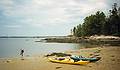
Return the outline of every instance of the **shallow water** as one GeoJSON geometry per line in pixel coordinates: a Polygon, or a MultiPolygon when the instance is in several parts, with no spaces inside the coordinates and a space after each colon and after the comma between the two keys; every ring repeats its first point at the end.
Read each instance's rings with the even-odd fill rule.
{"type": "Polygon", "coordinates": [[[76,50],[81,48],[79,47],[84,47],[84,46],[83,44],[69,43],[52,43],[38,42],[34,42],[42,39],[40,38],[0,38],[0,56],[1,58],[8,57],[16,57],[20,56],[20,49],[24,49],[25,51],[25,55],[33,55],[46,54],[54,52],[62,52],[70,50],[76,50]]]}

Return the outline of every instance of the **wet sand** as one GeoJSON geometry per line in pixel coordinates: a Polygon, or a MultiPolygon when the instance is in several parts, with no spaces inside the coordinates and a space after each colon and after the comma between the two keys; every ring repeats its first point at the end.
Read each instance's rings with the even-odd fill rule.
{"type": "Polygon", "coordinates": [[[65,64],[53,63],[48,61],[47,57],[45,57],[42,55],[34,56],[24,57],[24,60],[22,60],[19,58],[11,58],[3,59],[5,58],[0,58],[0,70],[119,70],[120,68],[120,47],[104,47],[100,48],[96,47],[98,48],[86,48],[85,50],[85,48],[78,50],[74,50],[66,51],[66,53],[69,53],[77,55],[81,55],[86,57],[95,56],[99,56],[103,57],[98,61],[93,63],[90,63],[86,65],[73,65],[65,64]]]}

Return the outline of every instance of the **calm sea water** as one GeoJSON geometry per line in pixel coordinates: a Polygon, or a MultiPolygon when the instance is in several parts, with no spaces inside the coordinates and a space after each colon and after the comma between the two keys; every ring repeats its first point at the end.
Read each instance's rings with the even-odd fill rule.
{"type": "Polygon", "coordinates": [[[70,50],[72,50],[81,49],[79,48],[83,46],[84,45],[73,43],[50,43],[38,42],[34,42],[41,39],[39,38],[0,38],[0,56],[1,58],[10,57],[17,57],[21,55],[19,55],[20,53],[20,49],[24,49],[25,51],[25,55],[33,55],[46,54],[54,52],[62,52],[70,50]]]}

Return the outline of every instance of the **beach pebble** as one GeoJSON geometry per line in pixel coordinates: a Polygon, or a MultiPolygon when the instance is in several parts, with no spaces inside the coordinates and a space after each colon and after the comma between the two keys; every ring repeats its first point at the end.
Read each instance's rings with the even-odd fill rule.
{"type": "Polygon", "coordinates": [[[23,57],[21,60],[25,60],[23,57]]]}
{"type": "Polygon", "coordinates": [[[13,60],[6,60],[7,63],[11,62],[13,60]]]}
{"type": "Polygon", "coordinates": [[[93,66],[88,66],[91,67],[93,66]]]}
{"type": "Polygon", "coordinates": [[[56,67],[56,69],[63,68],[61,67],[56,67]]]}
{"type": "Polygon", "coordinates": [[[111,57],[116,57],[113,55],[111,55],[111,57]]]}

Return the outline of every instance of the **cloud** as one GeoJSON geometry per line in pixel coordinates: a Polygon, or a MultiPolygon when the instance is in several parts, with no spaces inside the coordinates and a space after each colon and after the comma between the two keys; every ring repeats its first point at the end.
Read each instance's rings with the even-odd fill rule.
{"type": "Polygon", "coordinates": [[[5,20],[8,21],[8,24],[11,25],[6,27],[19,27],[19,25],[22,26],[30,26],[34,28],[35,27],[46,29],[47,28],[53,28],[55,29],[59,27],[68,27],[68,29],[69,29],[76,25],[80,23],[83,23],[83,20],[84,18],[92,13],[94,13],[98,10],[104,11],[103,10],[109,7],[109,5],[107,5],[107,1],[105,0],[21,0],[1,0],[0,3],[0,10],[2,10],[2,15],[6,16],[4,17],[9,19],[5,20]],[[9,21],[11,20],[17,20],[10,23],[9,21]],[[15,25],[11,24],[13,23],[17,23],[15,25]],[[18,26],[17,25],[18,23],[18,26]]]}
{"type": "Polygon", "coordinates": [[[21,25],[6,25],[3,27],[12,28],[21,28],[21,25]]]}
{"type": "Polygon", "coordinates": [[[2,4],[5,4],[4,15],[12,17],[21,17],[25,18],[21,20],[30,19],[38,19],[39,17],[39,21],[37,20],[35,21],[40,22],[42,22],[44,20],[49,22],[47,23],[49,23],[53,24],[57,22],[57,20],[60,21],[60,20],[62,21],[71,20],[71,17],[82,16],[84,16],[89,13],[92,12],[98,8],[99,9],[101,9],[105,7],[106,6],[104,2],[104,0],[93,0],[93,2],[90,0],[88,5],[88,3],[82,3],[80,0],[79,4],[77,1],[79,0],[31,0],[25,3],[21,4],[15,4],[13,0],[6,0],[2,2],[4,3],[2,4]],[[93,4],[94,3],[96,4],[93,4]],[[41,19],[43,20],[40,20],[41,19]]]}

